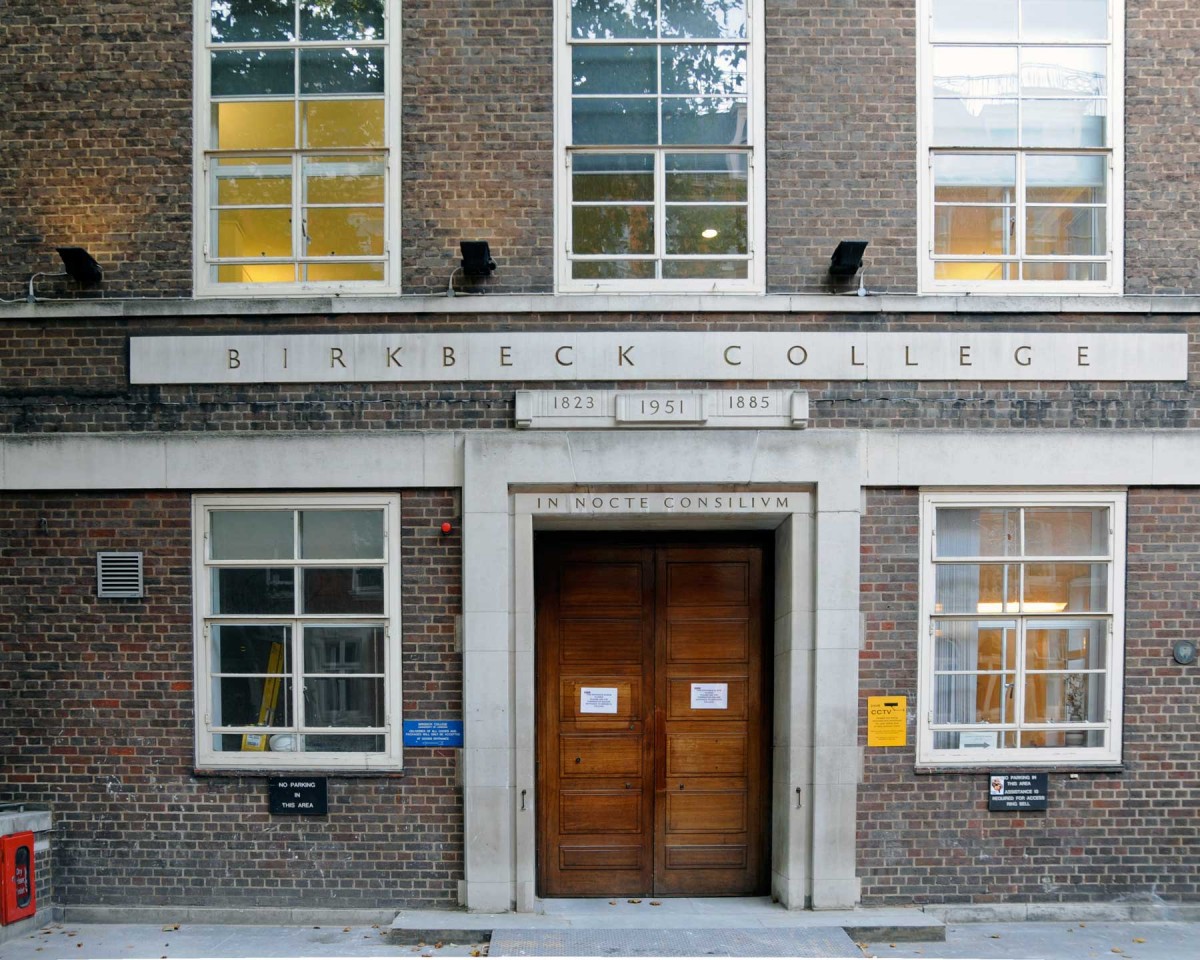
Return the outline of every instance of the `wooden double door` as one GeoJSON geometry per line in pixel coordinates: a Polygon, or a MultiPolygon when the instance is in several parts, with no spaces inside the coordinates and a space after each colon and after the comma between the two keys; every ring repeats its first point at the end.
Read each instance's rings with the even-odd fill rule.
{"type": "Polygon", "coordinates": [[[537,731],[538,891],[541,896],[761,895],[769,889],[770,661],[764,654],[763,568],[768,546],[755,538],[659,541],[583,539],[577,534],[538,537],[536,555],[537,613],[537,731]]]}

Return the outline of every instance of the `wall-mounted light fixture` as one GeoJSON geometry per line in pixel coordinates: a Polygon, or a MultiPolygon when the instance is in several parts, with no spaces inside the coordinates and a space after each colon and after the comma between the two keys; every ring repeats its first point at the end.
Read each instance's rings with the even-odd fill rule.
{"type": "Polygon", "coordinates": [[[103,271],[98,262],[83,247],[58,247],[57,251],[64,264],[65,271],[61,273],[51,273],[39,272],[31,275],[26,300],[30,303],[37,302],[34,287],[35,281],[40,278],[71,277],[84,287],[89,287],[100,283],[103,277],[103,271]]]}
{"type": "MultiPolygon", "coordinates": [[[[840,241],[831,257],[831,261],[828,270],[831,287],[849,281],[862,268],[865,249],[868,245],[869,241],[840,241]]],[[[859,296],[865,296],[867,292],[865,286],[865,278],[860,278],[860,284],[857,292],[859,296]]]]}
{"type": "Polygon", "coordinates": [[[460,250],[462,257],[460,265],[452,272],[447,289],[447,297],[456,296],[453,284],[455,275],[461,270],[464,276],[477,278],[489,276],[496,268],[496,264],[490,253],[489,243],[485,241],[460,241],[460,250]]]}

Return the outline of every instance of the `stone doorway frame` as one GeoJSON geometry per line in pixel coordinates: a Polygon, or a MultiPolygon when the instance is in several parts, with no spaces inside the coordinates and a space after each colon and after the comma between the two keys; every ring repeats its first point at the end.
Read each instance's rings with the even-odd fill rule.
{"type": "Polygon", "coordinates": [[[787,908],[848,909],[860,899],[855,869],[855,825],[862,752],[858,745],[859,527],[861,508],[861,451],[856,437],[757,431],[605,432],[465,435],[463,491],[464,568],[463,573],[464,741],[462,775],[464,804],[465,872],[460,898],[473,912],[537,911],[535,882],[534,641],[533,533],[535,529],[768,529],[775,530],[773,783],[771,789],[771,894],[787,908]],[[726,510],[699,517],[662,510],[563,514],[538,507],[537,494],[614,493],[624,490],[724,494],[782,493],[790,498],[787,509],[726,510]]]}

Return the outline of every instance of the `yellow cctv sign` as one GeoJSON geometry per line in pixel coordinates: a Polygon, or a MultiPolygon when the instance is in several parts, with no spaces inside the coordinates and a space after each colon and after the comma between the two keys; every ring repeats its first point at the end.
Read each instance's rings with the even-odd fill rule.
{"type": "Polygon", "coordinates": [[[882,697],[868,697],[867,714],[867,745],[870,747],[907,746],[907,696],[884,696],[882,697]]]}

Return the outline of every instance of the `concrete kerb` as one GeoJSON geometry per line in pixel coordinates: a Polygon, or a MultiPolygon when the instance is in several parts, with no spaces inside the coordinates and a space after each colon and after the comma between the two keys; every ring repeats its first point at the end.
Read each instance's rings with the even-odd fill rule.
{"type": "Polygon", "coordinates": [[[396,912],[394,908],[375,909],[294,907],[217,907],[152,905],[148,906],[69,905],[59,908],[58,921],[74,924],[166,924],[255,925],[306,926],[319,925],[391,927],[396,912]]]}

